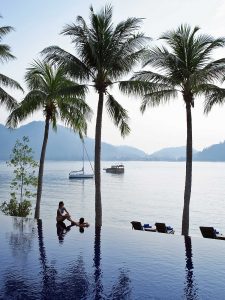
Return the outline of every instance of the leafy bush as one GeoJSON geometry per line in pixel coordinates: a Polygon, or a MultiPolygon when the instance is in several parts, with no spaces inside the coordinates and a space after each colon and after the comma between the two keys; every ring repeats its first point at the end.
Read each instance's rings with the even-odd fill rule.
{"type": "Polygon", "coordinates": [[[8,166],[14,167],[13,173],[14,175],[10,185],[11,191],[11,198],[9,202],[5,202],[0,205],[0,209],[3,213],[7,215],[25,217],[30,214],[32,205],[30,200],[37,195],[34,191],[37,185],[37,177],[35,174],[38,163],[33,160],[33,153],[32,149],[28,146],[29,138],[24,136],[22,142],[17,140],[13,149],[10,157],[10,161],[6,162],[8,166]]]}
{"type": "Polygon", "coordinates": [[[6,215],[23,217],[27,217],[30,214],[32,205],[31,206],[31,202],[27,200],[23,200],[22,202],[18,202],[15,198],[10,198],[12,199],[8,202],[9,203],[5,202],[0,206],[0,210],[6,215]]]}

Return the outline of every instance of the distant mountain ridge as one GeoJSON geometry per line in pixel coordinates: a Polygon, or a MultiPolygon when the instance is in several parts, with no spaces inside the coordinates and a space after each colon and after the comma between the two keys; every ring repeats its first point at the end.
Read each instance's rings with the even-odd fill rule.
{"type": "Polygon", "coordinates": [[[204,149],[200,152],[199,152],[194,155],[193,159],[197,161],[206,161],[217,162],[221,162],[225,161],[225,140],[224,142],[220,142],[222,143],[212,145],[204,149]]]}
{"type": "MultiPolygon", "coordinates": [[[[102,160],[108,160],[121,162],[130,160],[153,161],[184,161],[186,156],[186,146],[164,148],[149,155],[145,153],[145,152],[134,147],[126,146],[116,146],[102,142],[102,160]]],[[[19,129],[11,130],[0,124],[0,160],[8,160],[12,149],[15,144],[16,139],[22,139],[23,136],[28,136],[30,140],[30,145],[34,152],[35,159],[39,160],[41,148],[43,140],[44,128],[44,122],[39,121],[35,121],[18,128],[19,129]]],[[[46,154],[46,160],[82,160],[82,145],[79,136],[69,129],[59,125],[56,134],[50,127],[49,136],[46,154]]],[[[210,146],[199,152],[193,149],[193,160],[198,161],[225,161],[225,140],[224,142],[210,146]]],[[[88,137],[83,140],[85,140],[85,144],[90,160],[94,160],[94,139],[88,138],[88,137]]]]}
{"type": "MultiPolygon", "coordinates": [[[[57,128],[57,132],[54,132],[50,126],[49,135],[46,153],[46,160],[82,160],[82,144],[78,134],[76,134],[71,130],[63,126],[58,125],[57,128]]],[[[35,121],[18,128],[19,129],[11,130],[0,124],[0,160],[8,160],[12,149],[15,144],[16,139],[22,139],[23,136],[28,136],[30,141],[30,145],[34,152],[34,158],[39,159],[43,140],[44,128],[44,122],[39,121],[35,121]]],[[[102,142],[102,160],[112,160],[116,161],[135,160],[144,160],[147,155],[145,152],[133,147],[125,146],[115,146],[102,142]]],[[[85,140],[85,144],[90,160],[94,160],[94,139],[88,138],[88,137],[83,140],[85,140]]]]}
{"type": "MultiPolygon", "coordinates": [[[[162,161],[160,160],[167,161],[173,161],[185,159],[186,155],[186,147],[184,146],[180,146],[182,147],[172,147],[164,148],[160,150],[155,152],[148,156],[148,160],[153,160],[162,161]]],[[[198,152],[194,149],[193,148],[193,153],[197,153],[198,152]]]]}

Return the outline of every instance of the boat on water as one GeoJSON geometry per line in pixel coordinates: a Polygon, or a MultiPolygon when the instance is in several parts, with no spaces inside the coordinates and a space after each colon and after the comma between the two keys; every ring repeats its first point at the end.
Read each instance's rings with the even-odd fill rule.
{"type": "Polygon", "coordinates": [[[71,171],[69,174],[69,179],[92,179],[94,176],[94,171],[93,173],[89,173],[85,172],[84,165],[84,153],[85,151],[88,158],[91,168],[93,172],[93,168],[91,164],[90,160],[88,156],[87,151],[84,144],[84,142],[82,139],[83,151],[83,156],[82,160],[83,162],[83,166],[81,170],[79,170],[71,171]]]}
{"type": "Polygon", "coordinates": [[[69,174],[69,179],[90,179],[94,177],[94,174],[92,173],[85,173],[83,167],[81,170],[73,171],[72,170],[69,174]]]}
{"type": "Polygon", "coordinates": [[[120,165],[112,165],[112,166],[108,168],[107,168],[102,169],[106,171],[106,173],[120,174],[124,173],[124,165],[122,164],[118,164],[120,165]]]}

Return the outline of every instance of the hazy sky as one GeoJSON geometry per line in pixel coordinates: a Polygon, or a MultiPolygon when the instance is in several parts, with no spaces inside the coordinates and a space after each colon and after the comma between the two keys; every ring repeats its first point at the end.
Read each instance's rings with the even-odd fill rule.
{"type": "MultiPolygon", "coordinates": [[[[201,27],[201,32],[211,34],[216,37],[225,36],[225,0],[141,0],[137,1],[125,0],[114,0],[105,2],[97,0],[90,1],[78,0],[0,0],[0,14],[4,17],[0,21],[2,25],[12,25],[16,31],[9,34],[3,41],[11,46],[13,53],[18,59],[1,66],[1,73],[5,74],[18,81],[25,89],[24,78],[25,71],[33,59],[37,59],[40,51],[44,48],[51,45],[57,45],[69,51],[74,51],[69,38],[59,34],[65,24],[75,22],[77,15],[81,15],[88,21],[90,4],[97,11],[106,3],[111,3],[114,8],[114,22],[116,23],[129,17],[144,17],[142,30],[148,36],[153,37],[152,46],[162,32],[175,28],[182,23],[187,23],[193,26],[197,25],[201,27]]],[[[129,112],[131,132],[129,136],[123,139],[104,111],[102,136],[102,140],[117,145],[127,145],[137,147],[149,153],[164,147],[186,145],[186,122],[185,107],[181,97],[172,101],[166,105],[155,108],[149,108],[142,116],[139,110],[141,99],[123,96],[116,88],[112,92],[116,98],[129,112]]],[[[203,99],[198,98],[195,102],[195,107],[193,111],[193,147],[199,150],[208,146],[225,140],[225,107],[214,107],[211,113],[206,117],[203,113],[203,99]]],[[[90,92],[86,99],[90,105],[96,112],[97,94],[90,92]]],[[[94,137],[95,125],[95,114],[88,130],[88,137],[94,137]]],[[[6,111],[1,105],[0,110],[0,123],[4,123],[7,117],[6,111]]],[[[42,120],[42,114],[38,113],[24,123],[33,120],[42,120]]],[[[225,56],[225,48],[215,55],[221,57],[225,56]]],[[[13,93],[18,99],[22,99],[23,95],[13,93]]]]}

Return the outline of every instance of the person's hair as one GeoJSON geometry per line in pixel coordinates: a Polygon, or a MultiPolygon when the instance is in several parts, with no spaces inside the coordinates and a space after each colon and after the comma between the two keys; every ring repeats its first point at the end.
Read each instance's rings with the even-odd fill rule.
{"type": "Polygon", "coordinates": [[[59,207],[64,204],[63,201],[60,201],[59,203],[59,207]]]}
{"type": "Polygon", "coordinates": [[[79,223],[82,224],[84,223],[84,218],[82,218],[84,217],[80,218],[79,223]]]}

